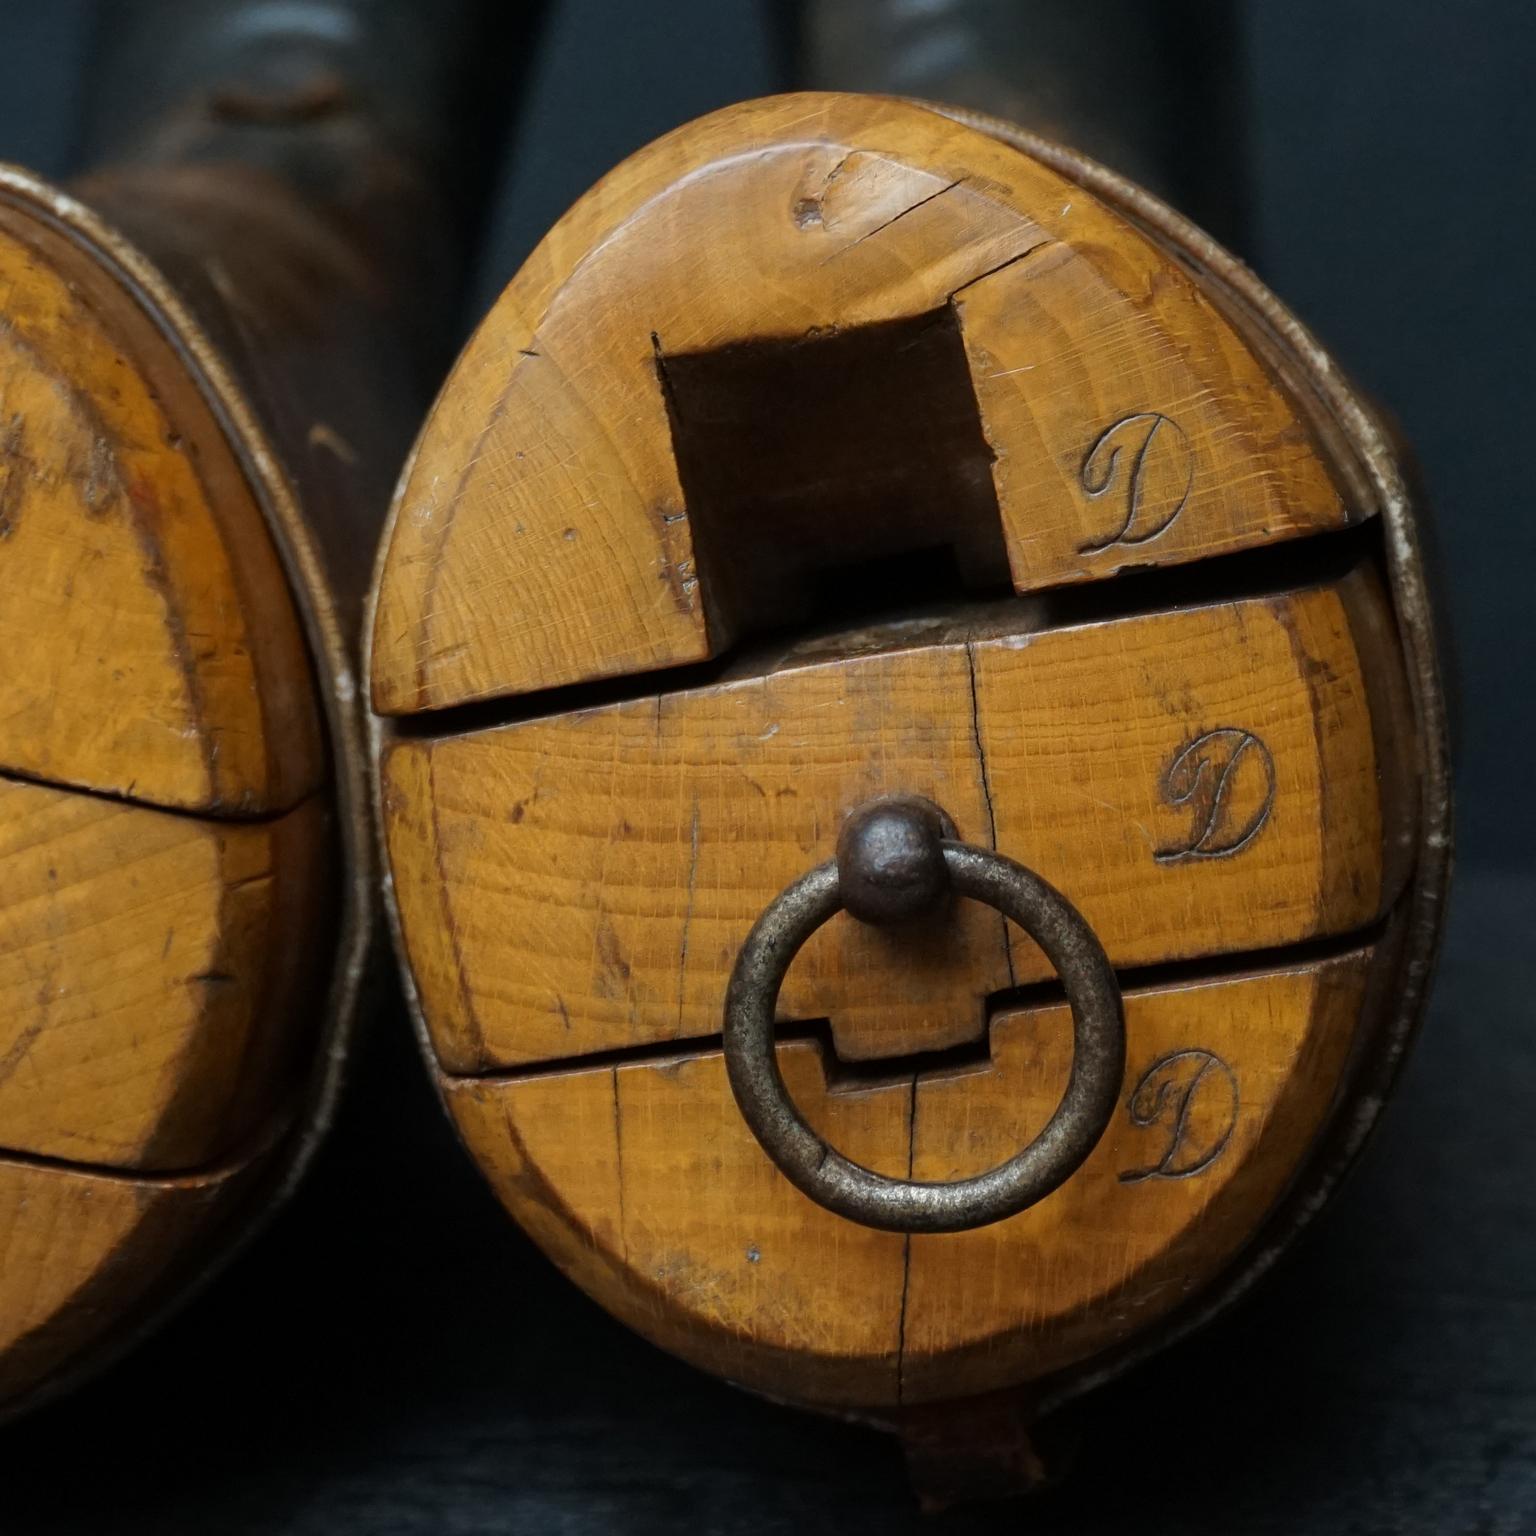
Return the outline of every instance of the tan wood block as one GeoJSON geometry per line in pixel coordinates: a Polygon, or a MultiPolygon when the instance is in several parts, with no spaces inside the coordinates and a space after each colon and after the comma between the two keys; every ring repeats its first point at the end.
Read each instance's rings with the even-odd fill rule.
{"type": "Polygon", "coordinates": [[[227,1170],[174,1180],[140,1180],[0,1159],[0,1400],[9,1403],[78,1361],[133,1322],[143,1308],[196,1261],[198,1250],[238,1205],[249,1181],[245,1170],[227,1170]]]}
{"type": "MultiPolygon", "coordinates": [[[[920,1237],[874,1231],[833,1215],[798,1193],[770,1163],[735,1108],[719,1052],[510,1077],[440,1080],[461,1135],[508,1209],[568,1274],[630,1326],[688,1360],[764,1392],[833,1407],[884,1408],[1029,1380],[1118,1343],[1211,1285],[1287,1182],[1320,1130],[1349,1054],[1365,995],[1369,951],[1275,972],[1131,991],[1126,1000],[1129,1048],[1123,1108],[1081,1173],[1036,1208],[971,1234],[920,1237]]],[[[778,1053],[791,1095],[816,1131],[847,1156],[887,1175],[936,1179],[976,1172],[1008,1156],[1037,1132],[1061,1095],[1071,1050],[1064,1007],[1007,1010],[993,1022],[991,1060],[962,1071],[827,1085],[820,1048],[807,1040],[782,1044],[778,1053]]]]}
{"type": "Polygon", "coordinates": [[[1312,405],[1294,398],[1173,255],[1089,193],[1014,147],[918,105],[885,98],[804,95],[728,108],[655,143],[608,176],[554,228],[478,330],[435,408],[400,492],[376,607],[371,675],[375,708],[396,715],[697,661],[730,645],[740,632],[785,619],[781,602],[812,574],[843,563],[955,543],[971,578],[1033,588],[1111,574],[1129,563],[1174,563],[1346,525],[1372,509],[1346,504],[1312,437],[1312,405]],[[782,413],[806,390],[827,393],[781,443],[782,413]],[[923,416],[898,388],[928,408],[928,443],[890,425],[923,416]],[[877,471],[892,455],[900,464],[881,491],[848,467],[877,471]],[[934,356],[916,372],[907,356],[921,331],[934,356]],[[708,358],[710,387],[686,387],[708,358]],[[847,360],[866,345],[877,362],[847,360]]]}
{"type": "Polygon", "coordinates": [[[278,819],[250,823],[212,822],[72,792],[0,781],[0,1150],[125,1169],[181,1169],[205,1165],[253,1137],[284,1091],[319,1007],[328,953],[324,935],[332,895],[329,814],[314,800],[278,819]]]}
{"type": "MultiPolygon", "coordinates": [[[[906,1239],[851,1224],[806,1200],[774,1169],[735,1109],[718,1051],[660,1061],[580,1069],[516,1079],[442,1079],[447,1101],[460,1133],[511,1213],[572,1277],[637,1331],[703,1367],[753,1386],[789,1385],[800,1400],[833,1404],[887,1402],[895,1392],[906,1239]]],[[[880,1171],[905,1176],[912,1079],[878,1087],[828,1092],[817,1047],[798,1041],[780,1049],[781,1064],[797,1101],[819,1132],[880,1171]]]]}
{"type": "MultiPolygon", "coordinates": [[[[1356,639],[1380,619],[1381,592],[1361,574],[1337,585],[1042,632],[1006,633],[1017,610],[1006,604],[973,623],[890,633],[891,651],[864,650],[690,690],[439,739],[401,738],[388,747],[383,766],[385,825],[406,954],[436,1051],[449,1070],[466,1073],[718,1033],[726,979],[751,922],[787,883],[830,854],[843,815],[876,793],[926,794],[951,811],[962,837],[1015,857],[1062,887],[1120,966],[1239,952],[1349,931],[1376,918],[1397,894],[1402,861],[1383,852],[1411,835],[1412,805],[1384,788],[1372,747],[1373,710],[1395,701],[1391,661],[1356,639]]],[[[779,1006],[783,1019],[830,1018],[839,1052],[848,1060],[947,1047],[980,1036],[985,996],[1011,983],[1000,920],[966,902],[956,931],[930,943],[881,936],[840,917],[817,935],[791,973],[779,1006]]],[[[1012,934],[1014,981],[1048,974],[1029,940],[1012,934]]]]}
{"type": "Polygon", "coordinates": [[[100,260],[28,214],[0,200],[0,653],[0,770],[199,812],[248,814],[290,808],[322,782],[324,751],[307,651],[285,576],[253,492],[215,416],[166,335],[100,260]]]}

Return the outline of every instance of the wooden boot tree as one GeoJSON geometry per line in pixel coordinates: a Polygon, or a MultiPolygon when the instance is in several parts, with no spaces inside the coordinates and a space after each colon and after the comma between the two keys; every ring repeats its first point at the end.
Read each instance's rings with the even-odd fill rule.
{"type": "Polygon", "coordinates": [[[1371,1124],[1418,1012],[1438,929],[1447,847],[1443,728],[1411,515],[1393,449],[1323,353],[1248,272],[1163,206],[1097,166],[1015,131],[898,99],[821,94],[748,103],[683,127],[619,166],[554,227],[481,326],[437,402],[399,491],[377,583],[371,661],[379,797],[401,957],[444,1103],[505,1206],[579,1285],[660,1346],[767,1395],[891,1424],[928,1463],[947,1454],[938,1421],[994,1425],[989,1465],[1030,1480],[1016,1428],[1209,1315],[1260,1271],[1323,1199],[1371,1124]],[[911,819],[895,823],[968,894],[896,929],[830,915],[858,879],[915,880],[907,853],[835,851],[849,816],[894,795],[939,806],[954,841],[934,847],[911,819]],[[1095,1073],[1067,1127],[1079,1142],[1025,1198],[983,1207],[935,1190],[1009,1163],[1095,1073]],[[993,907],[1010,902],[1079,936],[1059,964],[993,907]],[[776,1008],[780,1045],[751,1055],[776,1008]]]}
{"type": "Polygon", "coordinates": [[[329,1112],[364,961],[375,895],[352,643],[378,519],[431,375],[422,324],[452,245],[435,171],[441,146],[411,116],[457,94],[454,59],[432,43],[443,9],[395,7],[387,37],[367,18],[336,48],[316,44],[295,11],[200,0],[136,0],[113,9],[91,100],[124,98],[98,138],[100,167],[68,195],[18,171],[0,171],[0,953],[0,1414],[26,1407],[111,1357],[225,1256],[297,1176],[329,1112]]]}

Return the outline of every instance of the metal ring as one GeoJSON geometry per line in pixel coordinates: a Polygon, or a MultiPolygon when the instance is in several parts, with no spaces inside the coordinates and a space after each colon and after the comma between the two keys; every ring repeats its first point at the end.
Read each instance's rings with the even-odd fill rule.
{"type": "Polygon", "coordinates": [[[813,932],[844,907],[837,860],[826,862],[787,887],[759,917],[738,954],[726,994],[722,1039],[730,1083],[738,1106],[758,1141],[786,1177],[811,1199],[842,1216],[870,1227],[901,1232],[957,1232],[1000,1221],[1043,1199],[1076,1171],[1099,1141],[1117,1105],[1124,1072],[1125,1045],[1121,991],[1102,947],[1081,914],[1053,887],[1022,865],[993,852],[951,840],[942,840],[943,861],[954,891],[996,908],[1030,935],[1050,959],[1065,987],[1073,1022],[1073,1060],[1065,1095],[1041,1133],[1011,1159],[974,1177],[942,1184],[884,1177],[842,1156],[811,1129],[789,1097],[776,1057],[773,1025],[778,996],[790,964],[813,932]]]}

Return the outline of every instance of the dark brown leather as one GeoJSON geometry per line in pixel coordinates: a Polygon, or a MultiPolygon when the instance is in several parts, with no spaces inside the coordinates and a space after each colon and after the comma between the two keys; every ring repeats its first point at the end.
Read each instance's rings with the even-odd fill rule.
{"type": "Polygon", "coordinates": [[[83,146],[90,170],[73,189],[158,264],[223,355],[266,426],[321,547],[344,632],[355,638],[377,535],[396,475],[433,390],[458,341],[457,283],[473,239],[482,188],[494,171],[506,107],[542,5],[493,0],[122,0],[104,9],[88,92],[96,107],[83,146]]]}

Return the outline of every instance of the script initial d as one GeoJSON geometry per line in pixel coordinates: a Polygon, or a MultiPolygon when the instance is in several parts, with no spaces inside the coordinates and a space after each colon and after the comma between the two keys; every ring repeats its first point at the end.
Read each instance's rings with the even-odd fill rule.
{"type": "Polygon", "coordinates": [[[1187,437],[1177,423],[1163,414],[1148,411],[1123,417],[1104,430],[1090,448],[1079,470],[1079,484],[1091,500],[1110,499],[1120,509],[1121,521],[1107,537],[1081,545],[1078,553],[1095,555],[1113,547],[1144,544],[1164,532],[1176,519],[1188,501],[1193,479],[1193,456],[1187,437]]]}
{"type": "Polygon", "coordinates": [[[1235,1127],[1239,1105],[1237,1078],[1228,1064],[1211,1051],[1193,1048],[1168,1052],[1154,1061],[1141,1077],[1126,1104],[1131,1123],[1142,1130],[1162,1126],[1167,1141],[1160,1156],[1152,1164],[1121,1172],[1120,1183],[1133,1184],[1152,1179],[1182,1179],[1196,1176],[1210,1167],[1227,1147],[1235,1127]]]}
{"type": "Polygon", "coordinates": [[[1159,864],[1228,857],[1241,851],[1258,835],[1270,817],[1277,787],[1273,758],[1264,743],[1251,732],[1234,728],[1221,728],[1200,735],[1179,750],[1162,773],[1161,795],[1169,806],[1191,809],[1195,815],[1188,835],[1181,844],[1158,850],[1153,856],[1159,864]]]}

